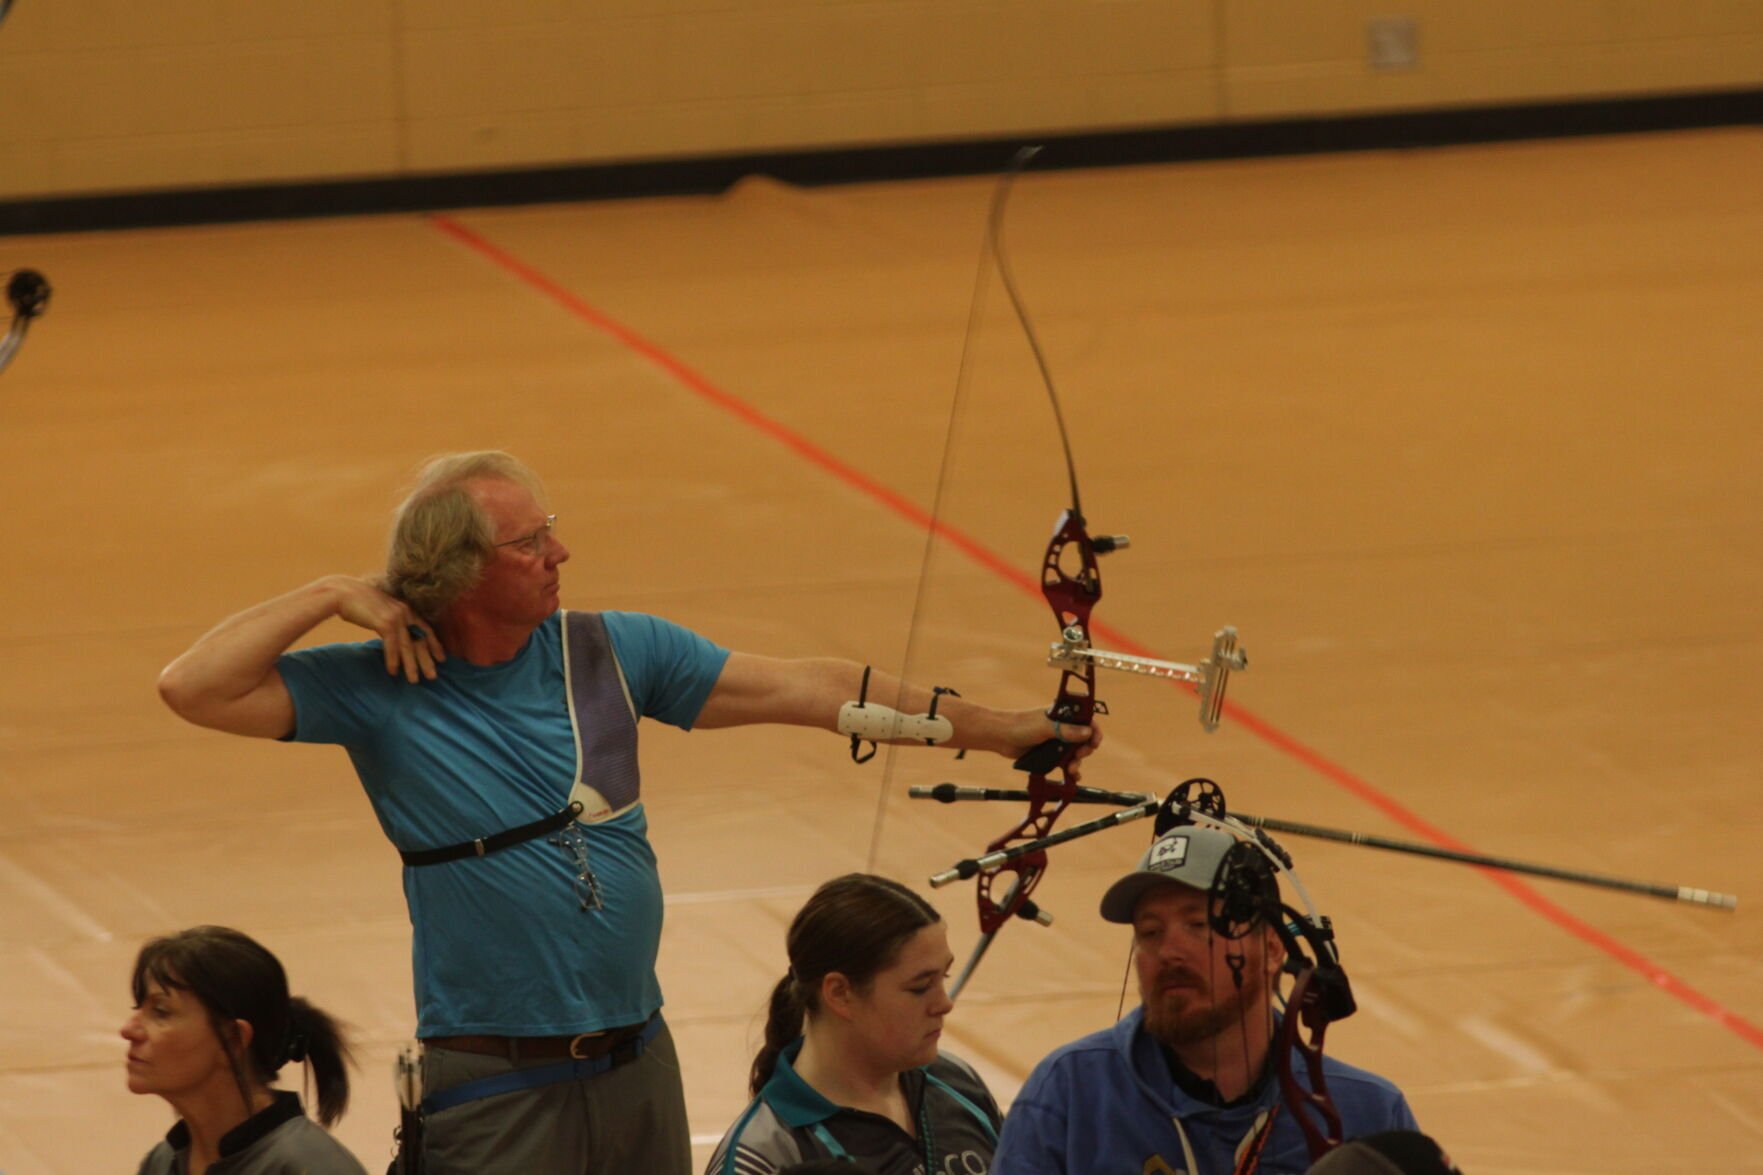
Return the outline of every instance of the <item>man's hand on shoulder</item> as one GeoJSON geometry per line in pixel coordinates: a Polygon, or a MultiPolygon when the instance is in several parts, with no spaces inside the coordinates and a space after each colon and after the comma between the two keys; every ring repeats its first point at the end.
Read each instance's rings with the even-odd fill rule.
{"type": "Polygon", "coordinates": [[[375,633],[382,642],[387,673],[395,676],[401,674],[411,683],[435,679],[437,663],[445,660],[445,651],[432,626],[418,616],[408,604],[386,592],[371,580],[338,574],[321,581],[334,595],[334,616],[375,633]]]}

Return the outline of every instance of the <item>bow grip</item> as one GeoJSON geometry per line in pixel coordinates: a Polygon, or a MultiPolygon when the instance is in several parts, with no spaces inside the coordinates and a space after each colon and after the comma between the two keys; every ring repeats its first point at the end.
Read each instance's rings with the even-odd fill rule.
{"type": "Polygon", "coordinates": [[[1012,764],[1015,769],[1035,775],[1046,775],[1059,767],[1070,744],[1055,738],[1050,738],[1029,749],[1012,764]]]}

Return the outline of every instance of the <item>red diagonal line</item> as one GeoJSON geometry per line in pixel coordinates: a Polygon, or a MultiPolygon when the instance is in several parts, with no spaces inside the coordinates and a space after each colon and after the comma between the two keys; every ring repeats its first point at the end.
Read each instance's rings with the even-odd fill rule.
{"type": "MultiPolygon", "coordinates": [[[[600,311],[555,280],[447,216],[436,213],[429,218],[438,229],[507,272],[583,322],[603,332],[704,399],[791,450],[815,466],[876,501],[915,526],[930,531],[990,571],[1040,602],[1042,598],[1039,581],[961,530],[930,516],[922,507],[839,458],[806,437],[721,388],[658,345],[600,311]]],[[[1753,1046],[1763,1050],[1763,1030],[1692,987],[1634,949],[1581,920],[1512,874],[1482,867],[1480,872],[1542,917],[1605,954],[1753,1046]]],[[[1361,777],[1247,709],[1227,701],[1224,710],[1237,725],[1382,812],[1390,820],[1440,847],[1472,853],[1473,848],[1433,825],[1361,777]]],[[[1112,626],[1092,621],[1090,630],[1117,650],[1155,659],[1156,652],[1112,626]]]]}

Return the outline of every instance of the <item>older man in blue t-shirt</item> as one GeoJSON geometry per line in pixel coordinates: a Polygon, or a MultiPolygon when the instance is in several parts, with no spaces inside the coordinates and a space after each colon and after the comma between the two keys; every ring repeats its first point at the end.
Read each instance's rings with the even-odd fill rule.
{"type": "MultiPolygon", "coordinates": [[[[840,730],[839,709],[861,691],[862,666],[831,659],[783,660],[725,650],[675,624],[639,614],[563,612],[559,606],[560,565],[568,559],[536,476],[508,454],[479,451],[432,460],[399,510],[383,580],[329,576],[228,618],[165,669],[159,684],[164,700],[188,721],[235,734],[344,746],[384,830],[404,858],[423,1066],[426,1165],[433,1172],[689,1172],[691,1153],[676,1055],[658,1011],[663,1001],[654,970],[664,909],[642,801],[635,724],[648,717],[685,729],[776,722],[840,730]],[[302,636],[332,616],[365,628],[379,639],[287,652],[302,636]]],[[[1015,756],[1050,736],[1050,721],[1039,711],[1003,712],[944,696],[937,712],[952,728],[945,744],[1015,756]]],[[[930,709],[930,693],[874,673],[866,689],[909,715],[930,709]]],[[[1094,731],[1064,726],[1057,734],[1094,748],[1094,731]]]]}

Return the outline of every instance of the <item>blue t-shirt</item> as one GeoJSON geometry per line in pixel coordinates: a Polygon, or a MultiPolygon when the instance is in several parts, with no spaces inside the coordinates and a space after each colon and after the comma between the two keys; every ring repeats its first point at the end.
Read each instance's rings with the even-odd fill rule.
{"type": "MultiPolygon", "coordinates": [[[[611,820],[579,827],[587,837],[589,867],[600,882],[604,909],[584,911],[578,898],[578,870],[567,850],[543,837],[482,857],[404,870],[404,886],[412,925],[418,1035],[564,1035],[641,1022],[662,1005],[655,966],[663,915],[662,894],[643,807],[639,804],[611,820]]],[[[448,846],[531,822],[558,811],[567,801],[577,766],[562,662],[560,614],[552,615],[512,660],[484,668],[455,658],[438,664],[438,679],[413,685],[386,672],[380,641],[327,645],[284,654],[276,663],[297,711],[293,740],[345,746],[388,839],[402,851],[448,846]]],[[[635,713],[690,730],[720,673],[728,652],[669,621],[634,613],[604,612],[603,619],[635,713]]]]}

